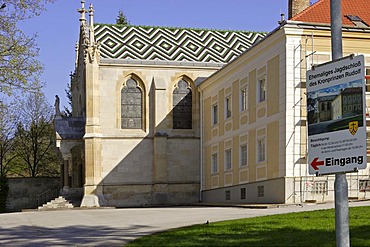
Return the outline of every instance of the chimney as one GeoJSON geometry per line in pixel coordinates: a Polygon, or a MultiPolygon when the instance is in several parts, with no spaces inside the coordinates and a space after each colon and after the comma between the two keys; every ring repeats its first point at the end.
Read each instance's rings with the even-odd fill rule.
{"type": "Polygon", "coordinates": [[[288,3],[289,4],[288,9],[288,19],[290,19],[297,14],[305,9],[310,6],[310,0],[289,0],[288,3]]]}

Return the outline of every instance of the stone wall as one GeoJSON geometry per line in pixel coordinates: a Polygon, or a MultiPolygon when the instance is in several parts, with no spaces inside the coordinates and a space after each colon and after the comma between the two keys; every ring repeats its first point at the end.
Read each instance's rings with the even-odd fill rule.
{"type": "Polygon", "coordinates": [[[56,177],[56,178],[39,177],[35,178],[9,178],[8,180],[9,188],[9,192],[7,200],[7,212],[13,212],[20,211],[23,209],[33,209],[37,208],[37,196],[42,193],[50,189],[57,188],[60,186],[60,178],[56,177]]]}

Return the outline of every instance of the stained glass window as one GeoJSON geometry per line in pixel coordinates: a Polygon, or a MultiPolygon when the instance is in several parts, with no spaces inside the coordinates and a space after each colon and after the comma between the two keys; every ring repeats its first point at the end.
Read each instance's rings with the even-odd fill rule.
{"type": "Polygon", "coordinates": [[[126,84],[121,91],[121,129],[142,129],[142,90],[138,87],[138,83],[133,79],[131,78],[127,80],[126,84]]]}
{"type": "Polygon", "coordinates": [[[177,84],[173,92],[173,128],[176,129],[192,129],[192,92],[188,84],[185,80],[180,80],[177,84]]]}

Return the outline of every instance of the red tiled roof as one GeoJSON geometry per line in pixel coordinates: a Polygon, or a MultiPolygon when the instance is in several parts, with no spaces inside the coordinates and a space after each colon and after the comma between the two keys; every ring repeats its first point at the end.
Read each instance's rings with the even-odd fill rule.
{"type": "MultiPolygon", "coordinates": [[[[319,23],[330,24],[330,0],[320,0],[304,10],[291,18],[291,20],[298,21],[315,23],[319,23]]],[[[370,26],[370,0],[342,0],[342,22],[343,26],[354,26],[356,25],[345,16],[347,15],[352,15],[360,17],[366,24],[370,26]]]]}

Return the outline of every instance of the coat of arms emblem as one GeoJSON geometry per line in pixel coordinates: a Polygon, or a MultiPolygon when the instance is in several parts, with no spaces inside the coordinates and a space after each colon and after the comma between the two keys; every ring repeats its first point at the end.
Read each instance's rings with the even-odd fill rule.
{"type": "Polygon", "coordinates": [[[358,129],[358,121],[352,121],[350,122],[349,123],[349,132],[353,135],[355,135],[358,129]]]}

